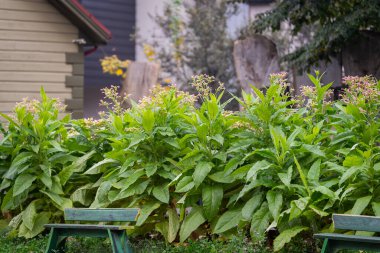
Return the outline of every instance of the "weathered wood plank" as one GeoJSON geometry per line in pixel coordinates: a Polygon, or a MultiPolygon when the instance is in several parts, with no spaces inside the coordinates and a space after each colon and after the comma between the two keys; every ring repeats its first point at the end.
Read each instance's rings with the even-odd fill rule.
{"type": "Polygon", "coordinates": [[[52,42],[71,43],[72,43],[73,39],[76,39],[78,36],[75,34],[68,34],[45,32],[39,32],[19,31],[1,31],[0,36],[0,40],[26,41],[52,42]]]}
{"type": "Polygon", "coordinates": [[[6,82],[0,81],[0,92],[4,91],[13,92],[39,92],[41,87],[42,86],[43,86],[45,91],[48,92],[52,92],[61,93],[59,92],[67,93],[72,92],[72,89],[67,87],[62,83],[58,83],[36,82],[6,82]]]}
{"type": "Polygon", "coordinates": [[[19,1],[11,0],[1,0],[1,8],[5,10],[18,10],[33,11],[44,12],[57,13],[58,11],[46,1],[45,3],[39,2],[22,1],[18,0],[19,1]]]}
{"type": "Polygon", "coordinates": [[[65,24],[70,24],[70,21],[60,13],[50,13],[35,11],[13,10],[9,10],[1,9],[0,12],[0,19],[3,20],[29,21],[44,22],[49,22],[65,24]]]}
{"type": "Polygon", "coordinates": [[[139,209],[135,208],[101,208],[97,209],[85,208],[69,208],[65,210],[65,220],[80,221],[135,221],[139,213],[139,209]]]}
{"type": "Polygon", "coordinates": [[[68,65],[63,63],[62,64],[56,63],[37,63],[29,62],[31,63],[19,62],[10,62],[0,61],[0,69],[3,71],[14,71],[41,72],[45,72],[62,73],[71,74],[73,70],[73,69],[72,65],[68,65]]]}
{"type": "Polygon", "coordinates": [[[333,219],[335,228],[338,229],[348,230],[363,231],[380,232],[380,217],[371,216],[357,215],[349,215],[337,214],[333,214],[333,219]]]}
{"type": "MultiPolygon", "coordinates": [[[[39,92],[33,92],[35,93],[29,92],[0,92],[0,101],[5,102],[19,102],[23,100],[25,98],[34,99],[38,99],[41,97],[40,96],[39,92]]],[[[70,99],[72,95],[71,93],[51,93],[50,91],[47,95],[53,98],[59,98],[62,102],[66,99],[70,99]]]]}
{"type": "Polygon", "coordinates": [[[77,52],[78,50],[78,45],[71,43],[66,43],[44,42],[36,42],[16,41],[0,41],[0,50],[19,51],[23,51],[44,52],[77,52]]]}
{"type": "Polygon", "coordinates": [[[114,230],[123,230],[128,228],[132,228],[132,226],[126,226],[108,225],[99,225],[81,224],[46,224],[45,227],[50,228],[59,228],[78,229],[86,229],[105,230],[109,229],[114,230]]]}
{"type": "Polygon", "coordinates": [[[4,71],[0,71],[0,79],[2,82],[13,81],[19,81],[36,82],[34,83],[41,82],[48,82],[61,83],[65,83],[66,75],[65,73],[46,73],[24,72],[18,72],[4,71]]]}
{"type": "Polygon", "coordinates": [[[320,234],[315,234],[314,237],[323,239],[326,238],[335,240],[346,241],[359,242],[363,242],[380,243],[380,238],[378,237],[363,236],[351,235],[344,234],[330,233],[324,233],[320,234]]]}
{"type": "Polygon", "coordinates": [[[74,25],[68,24],[46,23],[36,22],[26,21],[0,20],[0,30],[9,30],[30,31],[52,32],[56,33],[58,31],[61,33],[79,34],[78,33],[78,29],[74,25]]]}
{"type": "Polygon", "coordinates": [[[49,52],[51,53],[41,52],[28,52],[27,54],[24,52],[14,52],[10,53],[9,51],[0,51],[0,61],[8,61],[6,62],[13,61],[34,62],[58,62],[62,63],[65,62],[65,57],[66,59],[65,53],[57,53],[49,52]]]}

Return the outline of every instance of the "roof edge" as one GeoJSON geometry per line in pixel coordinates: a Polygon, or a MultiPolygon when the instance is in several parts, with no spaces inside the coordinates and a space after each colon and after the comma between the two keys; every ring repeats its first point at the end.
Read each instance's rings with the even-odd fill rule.
{"type": "Polygon", "coordinates": [[[99,45],[105,45],[112,37],[112,33],[93,15],[81,4],[76,0],[47,0],[55,7],[75,25],[91,42],[90,44],[99,45]]]}

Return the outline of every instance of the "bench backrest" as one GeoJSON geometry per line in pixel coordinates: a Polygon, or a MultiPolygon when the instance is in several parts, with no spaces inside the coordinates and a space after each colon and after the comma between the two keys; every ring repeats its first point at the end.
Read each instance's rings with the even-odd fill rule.
{"type": "Polygon", "coordinates": [[[356,215],[334,214],[333,213],[333,218],[335,229],[351,230],[360,231],[380,232],[380,217],[372,216],[356,215]]]}
{"type": "Polygon", "coordinates": [[[99,208],[95,209],[89,208],[66,208],[64,212],[65,220],[74,221],[96,221],[111,222],[111,221],[115,222],[120,221],[120,222],[129,221],[136,221],[139,214],[139,208],[99,208]]]}

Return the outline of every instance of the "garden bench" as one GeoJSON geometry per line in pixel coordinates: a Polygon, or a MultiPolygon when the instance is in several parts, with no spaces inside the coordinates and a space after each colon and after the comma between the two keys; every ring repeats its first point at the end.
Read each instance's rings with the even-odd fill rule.
{"type": "MultiPolygon", "coordinates": [[[[333,233],[323,233],[321,234],[315,234],[314,237],[324,239],[323,245],[321,253],[331,253],[336,252],[341,249],[366,250],[374,250],[380,253],[380,237],[365,236],[359,235],[353,235],[333,233]]],[[[380,232],[380,217],[371,216],[353,215],[337,214],[333,214],[333,220],[335,229],[349,230],[356,231],[380,232]]]]}
{"type": "MultiPolygon", "coordinates": [[[[45,253],[64,252],[66,239],[70,236],[78,236],[108,238],[110,239],[113,253],[130,253],[132,251],[127,242],[128,240],[126,230],[128,226],[115,225],[85,224],[46,224],[45,227],[50,228],[50,232],[48,244],[45,253]]],[[[135,221],[139,214],[139,209],[135,208],[101,208],[97,209],[85,208],[69,208],[64,210],[64,217],[66,221],[80,221],[103,222],[128,222],[135,221]]]]}

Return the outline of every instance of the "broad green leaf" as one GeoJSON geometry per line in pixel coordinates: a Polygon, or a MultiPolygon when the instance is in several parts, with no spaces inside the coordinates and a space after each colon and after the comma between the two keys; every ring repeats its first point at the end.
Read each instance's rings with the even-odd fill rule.
{"type": "Polygon", "coordinates": [[[31,238],[32,238],[39,234],[45,229],[44,226],[45,224],[49,223],[50,217],[51,214],[48,212],[43,212],[39,214],[38,214],[35,219],[33,228],[30,230],[22,223],[19,230],[19,236],[22,236],[28,239],[31,238]]]}
{"type": "Polygon", "coordinates": [[[358,215],[359,215],[366,209],[370,202],[372,198],[372,196],[365,196],[367,197],[362,197],[356,200],[356,201],[352,209],[351,214],[358,215]]]}
{"type": "Polygon", "coordinates": [[[257,208],[261,205],[262,201],[263,194],[261,193],[255,193],[253,197],[249,200],[247,201],[242,210],[242,217],[247,220],[250,220],[253,213],[257,208]]]}
{"type": "Polygon", "coordinates": [[[278,218],[281,211],[281,210],[283,199],[283,198],[282,194],[283,193],[271,190],[267,192],[266,197],[268,204],[269,209],[271,214],[275,221],[277,221],[278,218]]]}
{"type": "Polygon", "coordinates": [[[142,124],[145,131],[149,133],[152,131],[155,123],[155,117],[154,112],[150,109],[148,109],[144,111],[142,117],[142,124]]]}
{"type": "Polygon", "coordinates": [[[315,161],[309,170],[307,175],[307,179],[310,181],[315,182],[319,181],[320,173],[321,159],[319,159],[315,161]]]}
{"type": "Polygon", "coordinates": [[[55,206],[59,209],[63,211],[64,211],[65,208],[71,208],[72,206],[72,201],[69,199],[62,197],[57,194],[52,192],[44,191],[40,190],[40,192],[41,192],[48,196],[52,201],[55,206]]]}
{"type": "Polygon", "coordinates": [[[180,235],[180,242],[184,242],[190,235],[193,232],[202,224],[206,221],[201,208],[199,207],[193,207],[189,215],[187,215],[182,224],[179,235],[180,235]]]}
{"type": "Polygon", "coordinates": [[[163,184],[163,185],[156,186],[154,187],[152,192],[154,197],[164,203],[169,203],[169,189],[167,185],[163,184]]]}
{"type": "Polygon", "coordinates": [[[321,185],[317,187],[313,190],[316,192],[319,192],[326,196],[331,200],[334,201],[336,198],[335,193],[328,188],[324,186],[321,185]]]}
{"type": "Polygon", "coordinates": [[[84,173],[84,174],[88,175],[97,174],[101,173],[103,168],[104,168],[111,165],[119,165],[119,161],[112,159],[107,158],[95,164],[84,173]]]}
{"type": "Polygon", "coordinates": [[[205,162],[201,161],[196,166],[194,170],[194,172],[192,176],[196,187],[198,187],[203,181],[209,173],[213,167],[213,164],[209,162],[205,162]]]}
{"type": "Polygon", "coordinates": [[[341,185],[346,181],[352,177],[355,177],[358,172],[359,174],[359,170],[360,171],[358,167],[354,166],[355,167],[352,167],[346,170],[342,176],[341,176],[339,181],[339,185],[341,185]]]}
{"type": "Polygon", "coordinates": [[[234,180],[234,178],[232,176],[228,175],[227,177],[223,171],[220,171],[213,174],[208,175],[208,179],[209,177],[212,181],[220,183],[224,183],[228,184],[233,182],[234,180]]]}
{"type": "Polygon", "coordinates": [[[37,203],[36,200],[32,202],[28,205],[28,206],[22,213],[22,220],[24,225],[30,230],[32,230],[34,225],[35,219],[37,215],[36,204],[37,203]]]}
{"type": "Polygon", "coordinates": [[[36,178],[37,177],[30,174],[26,174],[26,173],[18,176],[15,181],[13,188],[13,197],[14,197],[24,192],[25,191],[29,190],[29,189],[35,180],[36,178]]]}
{"type": "Polygon", "coordinates": [[[301,232],[309,229],[306,227],[297,226],[288,229],[281,232],[279,236],[278,235],[274,241],[273,247],[274,245],[274,251],[278,251],[282,249],[287,242],[288,244],[291,240],[293,238],[301,232]]]}
{"type": "Polygon", "coordinates": [[[271,219],[271,215],[266,202],[264,202],[261,206],[259,210],[256,211],[252,217],[250,230],[251,236],[254,241],[259,241],[263,239],[265,235],[264,233],[269,225],[270,219],[271,219]]]}
{"type": "Polygon", "coordinates": [[[106,207],[107,204],[109,204],[108,194],[112,186],[112,183],[109,181],[105,181],[104,183],[103,181],[97,190],[95,198],[93,202],[90,207],[91,208],[95,208],[106,207]]]}
{"type": "Polygon", "coordinates": [[[52,183],[53,184],[51,176],[46,174],[47,173],[41,173],[39,177],[40,181],[49,189],[53,188],[52,187],[52,183]]]}
{"type": "Polygon", "coordinates": [[[18,174],[18,170],[26,163],[31,159],[33,158],[33,153],[31,152],[23,152],[19,154],[14,158],[10,167],[6,172],[3,177],[9,179],[14,179],[14,177],[18,174]]]}
{"type": "Polygon", "coordinates": [[[150,164],[146,164],[144,167],[147,176],[150,177],[155,174],[158,168],[157,169],[157,164],[149,163],[150,164]]]}
{"type": "Polygon", "coordinates": [[[375,216],[380,216],[380,203],[378,202],[373,202],[371,203],[373,212],[374,212],[375,216]]]}
{"type": "Polygon", "coordinates": [[[315,145],[312,145],[304,144],[301,146],[308,151],[320,157],[325,157],[325,153],[321,150],[319,146],[315,145]]]}
{"type": "Polygon", "coordinates": [[[140,213],[136,222],[136,226],[140,226],[143,225],[146,220],[153,211],[160,207],[161,204],[158,202],[147,202],[149,203],[145,203],[141,208],[140,213]]]}
{"type": "Polygon", "coordinates": [[[202,198],[204,213],[205,217],[210,221],[218,214],[219,210],[223,197],[223,187],[222,187],[218,185],[204,185],[202,191],[202,198]]]}
{"type": "Polygon", "coordinates": [[[265,170],[272,166],[272,164],[271,164],[265,160],[263,160],[255,163],[248,172],[247,175],[246,180],[249,181],[253,179],[256,179],[257,173],[261,170],[265,170]]]}
{"type": "Polygon", "coordinates": [[[191,190],[194,186],[195,185],[193,181],[191,176],[185,176],[177,183],[175,192],[187,192],[191,190]]]}
{"type": "Polygon", "coordinates": [[[240,221],[242,218],[242,211],[240,208],[236,208],[238,209],[229,210],[222,214],[222,215],[218,220],[213,231],[215,233],[222,233],[237,226],[240,221]]]}
{"type": "Polygon", "coordinates": [[[64,167],[59,173],[58,176],[62,185],[65,185],[74,172],[81,172],[85,169],[88,159],[90,159],[96,152],[94,151],[92,151],[76,159],[73,163],[69,165],[64,167]]]}
{"type": "Polygon", "coordinates": [[[291,183],[293,170],[293,166],[289,166],[288,171],[287,173],[278,173],[278,175],[280,179],[284,184],[284,185],[289,187],[291,183]]]}
{"type": "Polygon", "coordinates": [[[179,228],[180,224],[179,222],[179,218],[175,209],[169,209],[168,212],[169,223],[168,224],[168,235],[167,239],[169,243],[173,242],[176,238],[179,228]]]}

